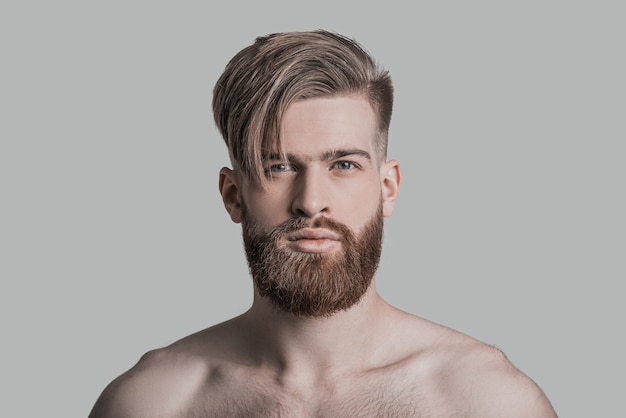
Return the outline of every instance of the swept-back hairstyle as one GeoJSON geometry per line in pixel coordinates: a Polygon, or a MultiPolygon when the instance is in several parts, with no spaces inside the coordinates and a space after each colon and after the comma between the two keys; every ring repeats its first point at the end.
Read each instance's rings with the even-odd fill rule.
{"type": "Polygon", "coordinates": [[[282,152],[279,133],[282,117],[288,106],[295,101],[316,97],[360,95],[369,101],[377,117],[377,127],[376,150],[381,161],[386,156],[388,135],[393,103],[393,89],[391,79],[387,71],[380,69],[369,54],[355,41],[339,34],[319,30],[308,32],[295,32],[279,33],[258,37],[254,43],[240,51],[230,60],[215,86],[213,92],[213,110],[215,122],[227,145],[233,166],[249,177],[263,179],[263,153],[282,152]]]}

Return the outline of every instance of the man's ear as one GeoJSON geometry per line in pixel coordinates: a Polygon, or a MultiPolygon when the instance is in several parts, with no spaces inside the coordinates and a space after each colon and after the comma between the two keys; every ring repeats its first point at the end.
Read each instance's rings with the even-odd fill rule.
{"type": "Polygon", "coordinates": [[[398,196],[399,189],[401,181],[401,175],[399,163],[394,160],[390,160],[382,165],[381,170],[382,201],[383,209],[383,217],[389,217],[392,215],[398,196]]]}
{"type": "Polygon", "coordinates": [[[224,205],[233,222],[240,223],[242,214],[240,188],[240,180],[238,174],[234,171],[224,166],[220,171],[219,178],[219,190],[223,200],[224,205]]]}

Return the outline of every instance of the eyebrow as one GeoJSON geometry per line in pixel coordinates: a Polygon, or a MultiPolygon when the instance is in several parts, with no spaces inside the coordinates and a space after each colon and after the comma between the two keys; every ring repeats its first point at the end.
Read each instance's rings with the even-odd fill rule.
{"type": "MultiPolygon", "coordinates": [[[[369,161],[372,159],[371,155],[366,151],[359,149],[353,148],[348,149],[336,149],[330,150],[325,152],[320,155],[319,160],[324,161],[328,161],[343,158],[349,156],[358,156],[365,159],[369,161]]],[[[270,153],[262,157],[263,161],[273,160],[278,161],[282,160],[281,154],[275,153],[270,153]]],[[[294,154],[287,153],[286,156],[288,161],[298,161],[298,157],[294,154]]]]}
{"type": "Polygon", "coordinates": [[[348,156],[359,156],[368,160],[371,160],[371,155],[367,152],[363,150],[359,149],[335,149],[322,154],[322,160],[325,161],[333,160],[341,158],[348,156]]]}

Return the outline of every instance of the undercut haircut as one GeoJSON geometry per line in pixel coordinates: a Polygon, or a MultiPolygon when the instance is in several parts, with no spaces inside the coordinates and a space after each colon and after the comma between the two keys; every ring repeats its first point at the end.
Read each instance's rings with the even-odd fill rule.
{"type": "Polygon", "coordinates": [[[306,32],[284,32],[258,37],[254,43],[238,52],[229,62],[214,87],[212,105],[215,122],[227,146],[232,166],[248,177],[264,181],[263,158],[268,153],[282,153],[280,134],[281,120],[288,106],[294,102],[311,98],[341,96],[360,96],[368,100],[377,117],[377,130],[375,147],[377,156],[381,162],[386,158],[389,126],[393,107],[393,88],[390,74],[378,66],[368,52],[355,41],[342,35],[322,30],[306,32]]]}

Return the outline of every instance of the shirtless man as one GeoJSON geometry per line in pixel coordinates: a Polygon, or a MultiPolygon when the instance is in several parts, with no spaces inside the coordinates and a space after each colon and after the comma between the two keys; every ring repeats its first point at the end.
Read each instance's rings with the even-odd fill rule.
{"type": "Polygon", "coordinates": [[[252,307],[242,315],[182,339],[169,346],[145,354],[135,366],[109,384],[93,407],[90,418],[227,417],[557,417],[542,390],[528,377],[514,367],[499,350],[453,330],[399,310],[386,303],[377,292],[374,277],[381,252],[383,219],[392,215],[401,179],[398,162],[386,159],[387,139],[393,101],[392,84],[388,73],[377,68],[370,56],[356,43],[337,34],[317,31],[263,36],[233,57],[215,86],[213,104],[215,120],[228,148],[233,167],[220,170],[219,186],[225,207],[233,222],[242,224],[244,244],[255,290],[252,307]]]}

